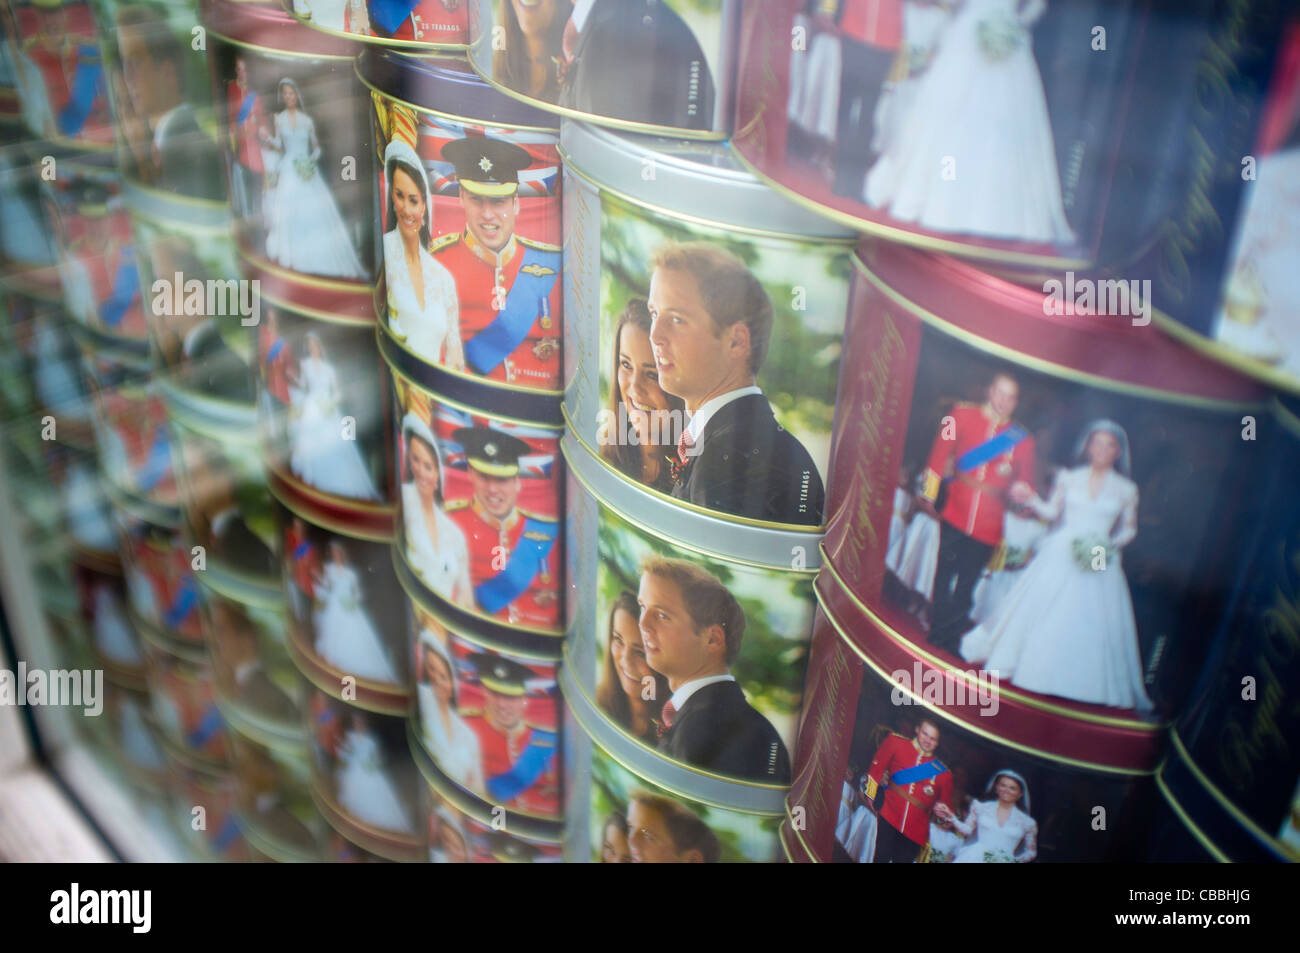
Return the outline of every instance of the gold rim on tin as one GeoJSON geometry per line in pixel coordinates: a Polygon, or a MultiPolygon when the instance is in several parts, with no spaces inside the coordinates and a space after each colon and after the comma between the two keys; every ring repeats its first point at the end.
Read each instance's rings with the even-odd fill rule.
{"type": "MultiPolygon", "coordinates": [[[[329,506],[342,510],[354,510],[359,516],[395,518],[397,511],[396,504],[379,504],[326,494],[304,483],[295,477],[271,464],[268,458],[267,469],[279,481],[285,484],[293,493],[305,498],[306,502],[329,506]]],[[[274,484],[268,482],[269,493],[293,513],[314,524],[343,536],[381,543],[392,544],[394,533],[373,532],[350,525],[331,515],[305,512],[275,489],[274,484]]]]}
{"type": "Polygon", "coordinates": [[[332,701],[376,714],[399,718],[408,718],[415,693],[387,683],[379,682],[343,671],[322,658],[313,649],[303,648],[309,644],[301,626],[290,618],[286,624],[286,641],[289,656],[295,667],[311,685],[332,701]],[[346,700],[341,697],[343,678],[352,678],[358,697],[346,700]],[[361,698],[362,693],[372,697],[368,701],[361,698]]]}
{"type": "Polygon", "coordinates": [[[1273,387],[1295,394],[1300,396],[1300,377],[1284,372],[1261,360],[1251,357],[1240,351],[1190,329],[1158,308],[1153,307],[1150,315],[1160,328],[1178,341],[1196,352],[1203,354],[1232,369],[1273,387]]]}
{"type": "MultiPolygon", "coordinates": [[[[868,606],[852,589],[833,564],[823,542],[821,563],[842,593],[887,637],[906,646],[921,659],[950,675],[959,677],[969,685],[978,687],[979,681],[961,669],[931,653],[898,631],[868,606]]],[[[999,694],[1032,708],[1078,721],[1158,733],[1169,727],[1173,722],[1150,722],[1085,712],[1066,706],[1037,699],[1015,688],[1004,688],[999,684],[999,694]]]]}
{"type": "Polygon", "coordinates": [[[307,733],[300,720],[294,723],[296,731],[289,733],[277,729],[275,722],[252,714],[246,709],[224,694],[214,679],[214,701],[228,729],[244,739],[278,752],[296,753],[308,743],[307,733]]]}
{"type": "Polygon", "coordinates": [[[278,309],[291,312],[332,325],[366,329],[375,323],[375,318],[359,317],[321,310],[289,301],[273,292],[267,292],[259,290],[259,297],[278,309]]]}
{"type": "MultiPolygon", "coordinates": [[[[395,347],[409,357],[413,362],[435,369],[439,372],[485,388],[554,399],[562,398],[564,393],[563,388],[555,390],[531,387],[504,381],[499,381],[483,376],[457,370],[442,364],[434,364],[412,351],[394,335],[388,325],[387,310],[385,305],[385,318],[376,318],[375,323],[383,336],[379,347],[391,346],[395,347]]],[[[427,390],[423,385],[410,381],[418,387],[427,390]]],[[[376,314],[378,315],[378,298],[376,294],[376,314]]],[[[390,369],[394,369],[392,363],[385,359],[390,369]]],[[[482,413],[476,409],[474,413],[482,413]]]]}
{"type": "MultiPolygon", "coordinates": [[[[446,396],[441,392],[411,378],[401,369],[396,367],[391,363],[386,362],[391,375],[402,380],[408,386],[427,395],[438,403],[444,403],[462,412],[492,420],[529,428],[554,431],[558,442],[563,435],[563,426],[546,421],[509,416],[485,410],[446,396]]],[[[532,393],[539,393],[528,389],[532,393]]]]}
{"type": "MultiPolygon", "coordinates": [[[[205,24],[208,35],[214,37],[232,45],[257,51],[267,54],[293,59],[324,60],[339,62],[353,60],[354,56],[338,54],[316,53],[306,53],[274,47],[270,47],[248,41],[236,39],[218,31],[205,24]]],[[[258,2],[258,0],[234,0],[234,2],[258,2]]]]}
{"type": "Polygon", "coordinates": [[[278,584],[274,587],[266,585],[249,585],[240,577],[219,569],[214,573],[212,569],[193,573],[201,587],[209,590],[220,598],[246,606],[264,610],[276,611],[284,615],[283,591],[278,584]]]}
{"type": "MultiPolygon", "coordinates": [[[[782,829],[789,827],[795,838],[803,849],[809,861],[816,864],[821,862],[816,856],[803,836],[802,832],[795,823],[790,808],[788,796],[784,804],[785,814],[785,819],[782,824],[782,829]]],[[[790,862],[794,862],[782,837],[782,845],[790,862]]]]}
{"type": "Polygon", "coordinates": [[[417,835],[412,835],[373,826],[356,818],[343,808],[326,789],[319,777],[314,776],[309,791],[325,819],[334,830],[354,845],[391,861],[399,862],[417,862],[425,847],[417,835]],[[358,837],[370,843],[356,843],[358,837]]]}
{"type": "Polygon", "coordinates": [[[324,851],[319,844],[315,850],[306,851],[291,847],[268,834],[252,816],[242,811],[237,811],[235,815],[237,825],[250,847],[277,863],[317,863],[323,861],[324,851]]]}
{"type": "Polygon", "coordinates": [[[1132,778],[1151,776],[1155,769],[1123,768],[1090,762],[1048,752],[1007,739],[954,716],[942,708],[932,704],[908,687],[894,680],[855,643],[826,605],[820,593],[816,594],[824,616],[834,629],[840,640],[889,687],[889,691],[899,690],[911,698],[913,704],[924,708],[958,729],[967,731],[997,745],[1055,762],[1100,773],[1132,778]]]}
{"type": "Polygon", "coordinates": [[[316,276],[287,269],[274,263],[265,257],[244,247],[237,240],[236,244],[238,255],[246,261],[260,270],[297,284],[329,290],[356,294],[373,290],[375,281],[346,281],[316,276]]]}
{"type": "Polygon", "coordinates": [[[1232,863],[1231,858],[1221,851],[1189,816],[1163,779],[1164,761],[1155,774],[1155,782],[1166,803],[1187,830],[1193,837],[1218,863],[1232,863]]]}
{"type": "Polygon", "coordinates": [[[1222,411],[1257,410],[1263,406],[1263,400],[1247,401],[1194,396],[1148,386],[1119,381],[1076,369],[1017,351],[968,331],[925,309],[895,290],[869,269],[859,256],[853,255],[853,266],[878,290],[898,306],[945,334],[980,351],[991,354],[1037,372],[1081,383],[1104,390],[1166,402],[1222,411]]]}
{"type": "MultiPolygon", "coordinates": [[[[361,74],[359,59],[353,67],[358,79],[365,87],[388,101],[400,104],[420,113],[436,116],[466,126],[487,127],[510,131],[522,131],[554,134],[558,142],[559,131],[558,124],[554,127],[507,124],[503,124],[481,119],[475,119],[432,107],[423,106],[401,98],[377,86],[361,74]]],[[[429,57],[437,56],[437,51],[430,51],[429,57]]]]}
{"type": "Polygon", "coordinates": [[[759,520],[730,514],[698,505],[685,500],[681,500],[633,480],[598,454],[582,436],[570,415],[566,405],[561,405],[561,412],[566,426],[565,436],[571,438],[583,448],[589,457],[635,489],[674,506],[719,519],[720,521],[746,526],[819,536],[823,535],[827,528],[826,524],[811,526],[804,524],[790,524],[759,520]]]}

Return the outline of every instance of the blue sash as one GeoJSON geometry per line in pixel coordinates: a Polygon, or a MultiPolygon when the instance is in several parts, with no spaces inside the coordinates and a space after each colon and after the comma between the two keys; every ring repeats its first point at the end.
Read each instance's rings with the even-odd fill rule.
{"type": "Polygon", "coordinates": [[[58,129],[63,135],[75,136],[81,131],[93,108],[96,96],[103,94],[103,70],[96,47],[80,43],[77,47],[77,63],[70,87],[70,98],[60,111],[57,120],[58,129]]]}
{"type": "Polygon", "coordinates": [[[481,374],[490,372],[512,353],[526,337],[540,311],[544,313],[549,306],[549,296],[558,276],[560,257],[558,253],[525,246],[521,266],[507,295],[504,308],[491,324],[464,344],[466,362],[481,374]],[[550,274],[531,273],[527,270],[529,265],[536,265],[549,270],[550,274]]]}
{"type": "Polygon", "coordinates": [[[166,432],[161,425],[155,432],[154,442],[151,446],[148,458],[137,474],[136,481],[140,488],[146,490],[152,489],[166,475],[171,464],[171,455],[166,432]]]}
{"type": "Polygon", "coordinates": [[[128,308],[139,292],[139,274],[135,265],[134,254],[129,250],[124,252],[115,275],[111,295],[98,307],[101,320],[110,327],[115,327],[120,323],[128,308]]]}
{"type": "Polygon", "coordinates": [[[256,103],[257,96],[254,91],[249,90],[243,98],[237,118],[237,124],[242,124],[248,117],[256,103]]]}
{"type": "Polygon", "coordinates": [[[237,843],[240,832],[233,813],[227,816],[221,828],[215,836],[215,845],[220,852],[237,843]]]}
{"type": "Polygon", "coordinates": [[[553,546],[558,532],[558,523],[541,521],[527,518],[518,544],[500,574],[483,581],[475,587],[475,597],[481,609],[490,614],[497,613],[525,592],[538,572],[541,564],[553,546]],[[544,537],[537,539],[529,538],[530,534],[544,537]]]}
{"type": "Polygon", "coordinates": [[[222,719],[219,711],[216,706],[210,704],[203,712],[198,726],[186,736],[187,744],[195,748],[203,747],[222,730],[222,719]]]}
{"type": "Polygon", "coordinates": [[[1018,425],[1013,425],[1006,430],[992,437],[962,454],[957,460],[955,465],[958,472],[969,472],[1011,450],[1030,435],[1018,425]]]}
{"type": "Polygon", "coordinates": [[[890,785],[907,785],[917,781],[926,780],[944,773],[948,770],[944,765],[936,760],[932,760],[921,764],[890,773],[890,785]]]}
{"type": "Polygon", "coordinates": [[[380,26],[386,33],[391,34],[395,33],[406,18],[410,16],[419,0],[368,0],[369,18],[380,26]]]}
{"type": "Polygon", "coordinates": [[[529,744],[509,771],[488,779],[486,784],[489,795],[498,803],[510,802],[533,786],[552,763],[556,752],[556,735],[552,732],[547,732],[532,728],[529,744]]]}
{"type": "Polygon", "coordinates": [[[275,360],[283,350],[286,345],[284,338],[277,338],[268,350],[266,359],[268,363],[275,360]]]}
{"type": "Polygon", "coordinates": [[[192,576],[187,576],[183,578],[175,601],[165,614],[163,618],[166,625],[173,628],[178,628],[180,624],[198,604],[198,595],[197,586],[192,576]]]}

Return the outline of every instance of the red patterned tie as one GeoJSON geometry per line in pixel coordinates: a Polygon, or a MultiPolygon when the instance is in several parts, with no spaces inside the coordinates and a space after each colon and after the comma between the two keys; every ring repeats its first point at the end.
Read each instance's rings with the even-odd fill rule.
{"type": "Polygon", "coordinates": [[[662,737],[672,727],[676,710],[670,698],[665,704],[661,713],[660,724],[656,726],[657,737],[662,737]]]}
{"type": "Polygon", "coordinates": [[[695,446],[695,442],[689,431],[684,429],[679,438],[676,449],[676,460],[670,460],[670,475],[675,482],[680,480],[692,458],[691,452],[695,446]]]}

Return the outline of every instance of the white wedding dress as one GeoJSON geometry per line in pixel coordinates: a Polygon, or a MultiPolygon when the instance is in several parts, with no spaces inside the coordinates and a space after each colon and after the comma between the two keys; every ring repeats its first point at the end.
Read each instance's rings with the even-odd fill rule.
{"type": "Polygon", "coordinates": [[[408,350],[430,363],[463,366],[463,352],[458,319],[458,299],[455,281],[449,270],[422,247],[418,253],[423,276],[424,306],[420,306],[405,259],[405,248],[400,234],[395,227],[383,236],[389,329],[408,350]]]}
{"type": "Polygon", "coordinates": [[[436,550],[427,531],[418,489],[413,483],[402,484],[402,500],[407,556],[416,575],[438,595],[449,602],[473,609],[467,543],[461,528],[435,504],[434,513],[439,543],[436,550]],[[463,595],[460,603],[453,597],[458,591],[463,595]]]}
{"type": "Polygon", "coordinates": [[[852,784],[845,780],[842,786],[842,793],[835,833],[836,839],[856,863],[872,863],[876,846],[877,816],[860,803],[857,792],[852,784]]]}
{"type": "Polygon", "coordinates": [[[380,496],[355,439],[344,438],[338,380],[334,367],[322,359],[308,358],[300,363],[298,384],[290,394],[294,419],[290,428],[290,470],[300,479],[319,490],[356,499],[379,500],[380,496]]]}
{"type": "Polygon", "coordinates": [[[867,174],[863,200],[898,220],[938,231],[1030,242],[1070,244],[1076,240],[1065,215],[1050,118],[1028,26],[1044,9],[1043,0],[1028,0],[1025,12],[1017,14],[1018,0],[967,0],[937,39],[932,60],[907,92],[906,113],[885,121],[884,151],[867,174]],[[1009,47],[1000,57],[984,49],[993,37],[1003,38],[1009,47]]]}
{"type": "Polygon", "coordinates": [[[121,664],[136,666],[143,665],[144,661],[134,630],[127,620],[123,605],[113,590],[106,585],[96,585],[93,594],[93,616],[92,633],[95,646],[107,658],[121,664]]]}
{"type": "Polygon", "coordinates": [[[1033,861],[1037,854],[1037,823],[1033,818],[1018,807],[1013,807],[1005,823],[999,825],[997,816],[998,804],[996,800],[973,802],[966,821],[954,820],[952,825],[967,838],[966,844],[957,851],[953,863],[1023,863],[1033,861]]]}
{"type": "Polygon", "coordinates": [[[362,595],[357,573],[350,567],[331,562],[325,566],[320,583],[316,586],[316,598],[320,606],[315,613],[316,649],[320,656],[346,674],[383,683],[400,683],[401,679],[385,645],[362,605],[362,595]]]}
{"type": "Polygon", "coordinates": [[[273,142],[280,152],[276,184],[265,197],[267,235],[266,254],[270,259],[283,266],[297,271],[340,278],[362,279],[366,277],[334,198],[317,164],[320,150],[312,118],[299,110],[291,121],[286,110],[275,114],[273,142]],[[310,168],[310,175],[304,179],[300,167],[310,168]]]}
{"type": "Polygon", "coordinates": [[[1006,549],[1005,559],[1010,568],[984,571],[973,590],[972,598],[973,604],[970,617],[974,622],[982,622],[992,617],[1001,601],[1012,588],[1024,570],[1038,541],[1046,533],[1046,527],[1040,520],[1026,517],[1007,511],[1004,516],[1003,544],[1006,549]]]}
{"type": "Polygon", "coordinates": [[[453,709],[451,713],[451,728],[447,729],[432,686],[422,683],[417,686],[418,701],[423,728],[423,736],[430,755],[444,774],[460,786],[485,799],[487,795],[483,773],[480,743],[477,735],[453,709]]]}
{"type": "Polygon", "coordinates": [[[1133,609],[1120,552],[1137,534],[1138,489],[1132,481],[1111,469],[1094,500],[1089,489],[1090,468],[1085,465],[1059,473],[1049,502],[1034,499],[1030,505],[1048,523],[1059,521],[1039,542],[1034,556],[992,615],[962,637],[961,657],[998,673],[1020,688],[1089,703],[1146,711],[1153,707],[1145,691],[1133,609]],[[1090,547],[1100,538],[1110,547],[1104,570],[1081,565],[1073,552],[1076,539],[1090,547]]]}
{"type": "Polygon", "coordinates": [[[105,507],[103,491],[98,478],[88,467],[74,463],[69,465],[62,491],[63,502],[69,532],[79,543],[93,550],[112,551],[118,549],[118,536],[110,521],[105,507]]]}
{"type": "Polygon", "coordinates": [[[373,736],[351,729],[344,738],[338,749],[339,767],[336,777],[339,803],[348,813],[360,821],[385,830],[414,833],[415,826],[391,779],[385,772],[379,742],[373,736]]]}

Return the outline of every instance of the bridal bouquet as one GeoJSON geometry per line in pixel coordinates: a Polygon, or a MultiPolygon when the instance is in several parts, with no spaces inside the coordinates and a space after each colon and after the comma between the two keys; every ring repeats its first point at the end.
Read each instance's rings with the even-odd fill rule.
{"type": "Polygon", "coordinates": [[[294,167],[300,178],[304,181],[310,180],[316,172],[316,163],[309,157],[301,156],[294,159],[294,167]]]}
{"type": "Polygon", "coordinates": [[[1096,550],[1100,547],[1103,552],[1103,566],[1108,566],[1115,553],[1107,538],[1099,535],[1092,535],[1076,538],[1072,543],[1072,554],[1076,562],[1083,570],[1094,571],[1094,561],[1097,554],[1096,550]]]}
{"type": "Polygon", "coordinates": [[[986,850],[983,854],[983,863],[1016,863],[1015,858],[1004,850],[986,850]]]}
{"type": "Polygon", "coordinates": [[[980,21],[977,25],[977,37],[980,48],[987,60],[994,63],[1002,61],[1012,54],[1025,40],[1025,29],[1013,15],[1001,14],[980,21]]]}

